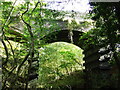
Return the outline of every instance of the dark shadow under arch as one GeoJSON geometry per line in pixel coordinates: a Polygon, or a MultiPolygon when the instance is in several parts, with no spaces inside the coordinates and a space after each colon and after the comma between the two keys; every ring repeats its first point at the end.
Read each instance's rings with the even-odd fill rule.
{"type": "MultiPolygon", "coordinates": [[[[42,38],[41,40],[42,40],[46,43],[60,42],[63,41],[61,42],[66,42],[71,43],[71,41],[69,37],[69,30],[63,30],[59,31],[55,31],[51,33],[50,33],[42,38]]],[[[82,36],[83,32],[79,31],[74,31],[73,29],[72,33],[73,31],[73,41],[74,43],[73,44],[81,48],[82,48],[79,41],[80,40],[80,36],[82,36]]]]}

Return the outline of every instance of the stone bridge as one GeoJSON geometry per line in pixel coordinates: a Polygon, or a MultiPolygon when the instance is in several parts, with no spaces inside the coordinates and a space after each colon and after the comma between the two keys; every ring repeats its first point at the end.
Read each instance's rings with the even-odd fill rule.
{"type": "MultiPolygon", "coordinates": [[[[98,52],[100,48],[99,46],[91,45],[90,47],[86,48],[83,47],[87,45],[83,44],[84,40],[80,40],[80,38],[84,32],[84,31],[79,30],[81,29],[74,29],[76,30],[72,30],[73,36],[72,34],[73,44],[74,44],[78,46],[84,50],[84,52],[83,52],[85,56],[84,58],[85,62],[84,67],[85,65],[85,70],[84,70],[86,74],[85,73],[85,78],[86,82],[87,82],[85,86],[87,87],[91,87],[91,83],[92,85],[96,84],[96,86],[100,86],[102,84],[97,82],[97,83],[93,80],[97,80],[98,75],[101,78],[98,80],[102,80],[103,78],[103,76],[101,76],[104,71],[104,74],[106,75],[105,73],[107,73],[111,70],[109,69],[104,69],[106,68],[100,69],[100,64],[103,63],[99,61],[100,55],[98,52]],[[92,75],[96,75],[96,77],[95,77],[92,75]],[[97,79],[94,79],[95,78],[97,79]]],[[[55,22],[57,23],[55,24],[60,26],[60,30],[55,30],[47,34],[40,39],[41,40],[42,40],[46,43],[50,43],[57,42],[61,41],[71,43],[71,40],[69,35],[70,31],[70,30],[66,28],[67,22],[59,21],[51,21],[49,23],[47,20],[45,26],[49,27],[50,23],[55,23],[55,22]]],[[[36,67],[31,68],[32,73],[31,74],[29,77],[29,80],[33,80],[33,79],[37,78],[38,75],[35,73],[32,72],[36,72],[37,69],[35,68],[38,67],[39,69],[38,61],[36,65],[36,67]]],[[[17,42],[20,42],[20,39],[18,38],[24,38],[22,37],[23,35],[21,33],[16,30],[14,30],[17,35],[20,35],[14,40],[17,40],[17,42]]],[[[12,38],[8,37],[9,40],[13,40],[12,38]]],[[[37,61],[33,61],[34,64],[37,61]]],[[[106,78],[105,79],[106,81],[106,78]]]]}

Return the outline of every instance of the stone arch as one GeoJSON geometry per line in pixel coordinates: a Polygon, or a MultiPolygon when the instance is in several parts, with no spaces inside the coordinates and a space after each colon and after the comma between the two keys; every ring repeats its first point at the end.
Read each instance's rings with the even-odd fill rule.
{"type": "MultiPolygon", "coordinates": [[[[95,86],[94,87],[95,83],[97,88],[97,86],[99,86],[102,84],[98,82],[95,82],[97,79],[98,81],[97,77],[100,77],[100,81],[101,80],[105,77],[101,76],[100,72],[101,73],[106,73],[108,74],[105,75],[110,74],[108,73],[106,72],[110,71],[105,69],[103,70],[102,68],[101,70],[99,66],[102,62],[99,61],[100,56],[101,56],[98,52],[100,48],[100,46],[97,46],[93,44],[91,46],[91,44],[86,48],[83,47],[87,45],[84,44],[84,40],[80,40],[80,38],[84,32],[80,31],[73,30],[73,42],[74,42],[73,44],[79,47],[84,50],[83,53],[86,56],[82,59],[86,62],[84,64],[85,68],[84,73],[85,71],[85,87],[90,88],[96,87],[95,86]],[[93,75],[93,73],[96,76],[96,79],[93,75]]],[[[43,40],[46,44],[47,43],[59,42],[59,41],[71,43],[71,39],[70,41],[68,34],[69,36],[69,30],[65,29],[66,30],[55,31],[51,33],[48,34],[39,40],[43,40]]],[[[34,75],[35,76],[34,78],[38,77],[34,75]]],[[[86,40],[89,38],[84,39],[86,40]]]]}
{"type": "MultiPolygon", "coordinates": [[[[69,30],[68,29],[60,30],[59,31],[54,31],[44,36],[40,40],[42,40],[45,44],[54,43],[54,42],[67,42],[67,43],[71,43],[71,41],[68,35],[69,35],[69,30]]],[[[83,47],[84,45],[83,45],[82,41],[80,42],[80,36],[82,36],[82,34],[85,32],[74,30],[72,32],[73,32],[73,44],[77,46],[84,50],[84,48],[83,47]]],[[[34,79],[38,77],[38,74],[34,73],[33,72],[36,72],[36,69],[34,69],[35,67],[34,66],[32,71],[34,71],[32,72],[33,74],[32,74],[29,76],[30,79],[29,79],[29,81],[33,80],[34,79]]],[[[34,64],[34,61],[33,61],[34,64]]],[[[38,63],[39,61],[37,62],[38,63]]],[[[85,54],[83,53],[83,54],[85,54]]],[[[38,66],[36,65],[36,66],[38,66]]]]}

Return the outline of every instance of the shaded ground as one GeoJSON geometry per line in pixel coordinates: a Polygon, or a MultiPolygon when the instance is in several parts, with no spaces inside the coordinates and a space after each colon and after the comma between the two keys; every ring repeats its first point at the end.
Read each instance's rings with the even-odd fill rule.
{"type": "Polygon", "coordinates": [[[69,75],[64,76],[59,79],[49,83],[48,84],[46,87],[51,87],[53,89],[57,88],[60,89],[64,89],[62,88],[66,89],[79,88],[84,88],[84,82],[85,84],[84,79],[84,75],[83,71],[77,71],[73,72],[69,75]]]}

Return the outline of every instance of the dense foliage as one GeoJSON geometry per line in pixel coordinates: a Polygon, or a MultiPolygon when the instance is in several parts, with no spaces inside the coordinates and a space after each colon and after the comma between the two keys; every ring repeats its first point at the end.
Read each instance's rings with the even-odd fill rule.
{"type": "MultiPolygon", "coordinates": [[[[118,71],[116,79],[117,80],[116,83],[118,80],[118,84],[117,87],[120,88],[119,86],[120,80],[120,59],[119,46],[118,46],[120,42],[120,17],[119,13],[120,9],[120,3],[110,2],[108,3],[107,1],[106,3],[100,2],[92,2],[90,3],[92,10],[90,12],[89,17],[90,15],[91,19],[95,21],[94,24],[94,28],[88,32],[84,34],[81,38],[83,40],[87,40],[84,42],[86,45],[85,49],[86,48],[99,46],[98,47],[104,48],[103,47],[107,49],[108,45],[112,54],[112,56],[110,56],[109,63],[111,64],[112,61],[112,66],[116,65],[118,69],[118,71]]],[[[95,87],[94,85],[93,87],[95,87]]]]}
{"type": "Polygon", "coordinates": [[[9,87],[14,88],[12,87],[17,87],[17,88],[23,84],[21,83],[21,84],[17,81],[24,82],[23,87],[26,87],[27,87],[29,72],[30,72],[31,62],[34,58],[38,59],[39,58],[37,55],[38,51],[37,49],[43,44],[40,44],[40,38],[44,36],[47,33],[53,30],[57,27],[56,23],[50,23],[51,25],[48,30],[48,28],[44,25],[47,24],[42,20],[47,20],[45,19],[51,20],[56,18],[59,14],[60,13],[56,11],[52,11],[45,9],[40,8],[45,4],[39,2],[31,3],[28,2],[24,4],[18,5],[20,6],[15,6],[15,4],[11,2],[3,2],[1,3],[1,8],[0,8],[2,12],[1,17],[0,19],[2,23],[1,26],[2,26],[1,33],[1,50],[3,74],[3,88],[9,87]],[[26,62],[29,60],[30,60],[30,62],[26,62]],[[18,41],[16,42],[12,42],[14,41],[18,41]],[[24,84],[25,82],[26,84],[26,86],[24,84]],[[11,39],[12,41],[10,41],[11,39]]]}
{"type": "MultiPolygon", "coordinates": [[[[35,87],[43,88],[47,88],[60,87],[65,86],[70,88],[72,86],[79,85],[83,86],[84,81],[83,78],[83,59],[82,50],[78,49],[79,48],[74,46],[66,43],[59,43],[46,44],[42,39],[46,35],[54,31],[60,30],[64,28],[67,28],[71,34],[71,43],[73,43],[73,37],[72,29],[84,29],[92,25],[86,21],[79,24],[74,19],[74,15],[78,13],[73,12],[70,15],[73,19],[61,24],[62,19],[63,19],[67,12],[60,11],[43,8],[46,4],[38,1],[33,3],[29,2],[24,3],[19,5],[15,5],[15,3],[9,2],[0,2],[0,28],[1,26],[0,35],[0,54],[2,61],[2,85],[3,89],[12,88],[37,88],[35,87]],[[37,73],[38,77],[39,78],[31,81],[30,80],[31,71],[33,73],[37,73]],[[37,61],[34,64],[33,61],[37,61]],[[76,80],[79,79],[79,81],[76,80]]],[[[119,48],[117,45],[119,46],[120,40],[120,7],[119,3],[90,3],[92,9],[88,16],[94,20],[93,24],[94,28],[87,32],[83,33],[79,40],[81,47],[86,50],[90,48],[98,46],[99,47],[105,47],[110,46],[112,54],[110,63],[117,65],[118,71],[116,81],[118,81],[117,86],[120,89],[120,61],[119,56],[120,58],[119,48]]],[[[32,79],[34,76],[32,74],[32,79]]],[[[0,70],[1,73],[1,67],[0,70]]],[[[51,39],[53,38],[48,38],[51,39]]]]}
{"type": "MultiPolygon", "coordinates": [[[[46,81],[47,79],[54,80],[61,76],[63,73],[63,75],[67,72],[67,74],[71,72],[70,70],[66,71],[65,70],[70,69],[74,71],[74,68],[81,67],[81,64],[76,66],[73,66],[80,62],[77,60],[82,60],[81,52],[81,51],[76,52],[74,53],[68,50],[68,51],[60,45],[60,47],[54,46],[54,48],[53,49],[51,45],[45,46],[45,42],[40,39],[42,38],[47,34],[52,32],[56,30],[60,30],[60,28],[59,23],[56,23],[56,21],[62,21],[62,19],[65,14],[65,12],[61,11],[51,10],[43,8],[41,8],[47,4],[40,2],[36,2],[32,3],[28,2],[19,5],[15,5],[15,3],[9,2],[1,2],[0,5],[1,16],[0,17],[1,24],[0,25],[2,27],[0,32],[1,34],[0,41],[1,39],[0,46],[0,54],[2,58],[2,74],[3,72],[2,79],[2,85],[3,89],[10,88],[30,88],[32,85],[29,84],[29,81],[32,70],[31,71],[32,66],[32,62],[36,60],[39,61],[40,66],[39,70],[39,74],[37,70],[35,73],[38,73],[40,78],[44,76],[45,77],[40,80],[40,84],[42,83],[43,87],[47,83],[46,81]],[[50,70],[55,74],[50,78],[47,71],[49,71],[50,70]],[[41,46],[44,46],[45,50],[46,51],[41,51],[41,46]],[[53,64],[49,62],[55,62],[57,63],[53,66],[50,65],[53,64]],[[56,52],[57,48],[62,51],[56,52]],[[81,57],[76,57],[77,54],[81,56],[81,57]],[[61,70],[57,72],[56,69],[60,69],[61,70]],[[48,65],[51,68],[47,68],[48,65]],[[44,56],[43,52],[44,53],[46,54],[44,56]],[[43,73],[42,75],[41,77],[41,73],[43,73]],[[77,53],[80,52],[79,54],[77,53]],[[61,60],[64,59],[63,61],[61,60]]],[[[73,28],[74,26],[79,27],[79,25],[75,23],[74,22],[73,28]]],[[[72,46],[69,47],[65,46],[67,48],[72,48],[72,46]]],[[[68,27],[67,23],[66,26],[68,27]]]]}
{"type": "MultiPolygon", "coordinates": [[[[74,72],[78,70],[79,72],[80,70],[82,75],[82,70],[84,69],[83,64],[83,59],[82,50],[78,47],[74,45],[62,42],[55,42],[57,43],[53,43],[49,45],[47,45],[45,46],[40,49],[40,60],[39,64],[40,62],[39,71],[39,80],[38,80],[40,84],[38,85],[46,85],[50,87],[50,85],[49,84],[53,82],[53,84],[56,80],[61,79],[65,77],[65,76],[69,76],[72,72],[74,72]]],[[[69,83],[72,79],[66,82],[69,82],[65,84],[63,79],[63,82],[66,86],[67,84],[72,85],[72,83],[69,83]]],[[[54,86],[53,88],[54,88],[58,86],[54,86]]],[[[83,83],[82,81],[81,84],[83,83]]]]}

